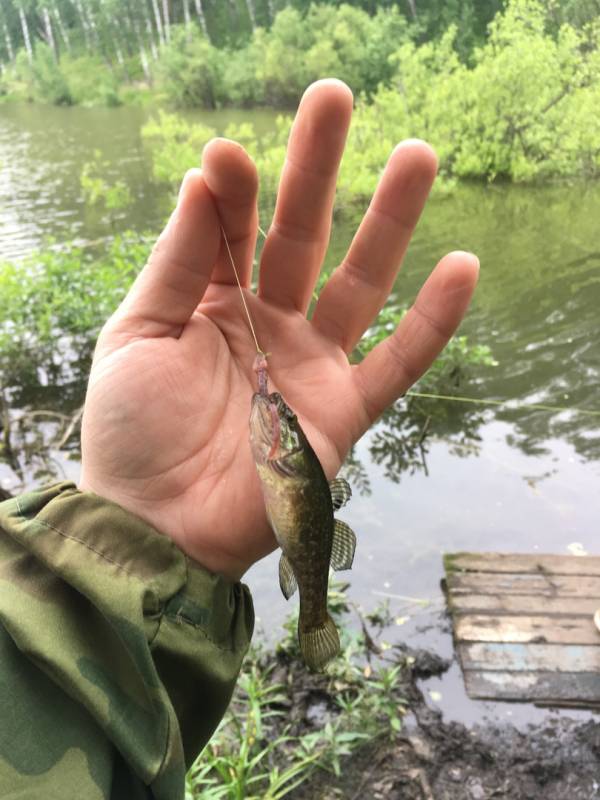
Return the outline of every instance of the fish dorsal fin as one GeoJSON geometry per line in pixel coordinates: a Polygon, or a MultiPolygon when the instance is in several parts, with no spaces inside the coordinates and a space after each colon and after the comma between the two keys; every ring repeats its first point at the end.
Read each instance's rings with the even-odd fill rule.
{"type": "Polygon", "coordinates": [[[279,579],[281,591],[286,599],[287,600],[293,595],[297,587],[297,582],[290,562],[283,552],[279,562],[279,579]]]}
{"type": "Polygon", "coordinates": [[[334,527],[331,557],[330,563],[332,568],[337,571],[350,569],[352,566],[356,545],[356,536],[350,527],[345,523],[336,519],[334,522],[334,527]]]}
{"type": "Polygon", "coordinates": [[[350,484],[344,478],[336,478],[329,482],[329,486],[334,510],[338,510],[346,504],[352,495],[350,484]]]}

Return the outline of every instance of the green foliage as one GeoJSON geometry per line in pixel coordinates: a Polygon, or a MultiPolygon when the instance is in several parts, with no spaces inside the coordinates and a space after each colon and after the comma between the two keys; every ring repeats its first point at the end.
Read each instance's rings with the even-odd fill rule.
{"type": "Polygon", "coordinates": [[[16,100],[33,100],[60,105],[69,105],[73,104],[118,106],[121,102],[118,74],[97,57],[85,55],[73,58],[67,55],[63,56],[60,62],[55,61],[51,48],[40,42],[36,48],[33,62],[29,64],[25,51],[20,51],[13,65],[8,67],[5,73],[0,79],[0,92],[16,100]]]}
{"type": "Polygon", "coordinates": [[[162,50],[158,66],[159,84],[168,99],[179,107],[198,106],[211,108],[225,104],[248,105],[260,103],[281,106],[295,105],[308,84],[325,75],[333,75],[347,82],[357,92],[373,93],[380,82],[389,80],[393,72],[388,59],[399,42],[408,38],[408,25],[397,9],[381,10],[372,18],[364,11],[344,4],[337,8],[330,5],[316,4],[310,6],[302,13],[294,8],[285,8],[278,13],[270,30],[256,29],[251,40],[244,45],[226,49],[217,49],[195,28],[172,29],[171,42],[162,50]]]}
{"type": "MultiPolygon", "coordinates": [[[[406,40],[393,54],[394,87],[382,85],[369,101],[364,98],[358,102],[339,175],[337,201],[340,207],[371,195],[390,152],[401,138],[420,137],[432,143],[441,162],[436,192],[449,192],[458,178],[507,179],[525,181],[580,175],[592,178],[600,174],[600,117],[595,110],[600,106],[600,24],[579,31],[566,22],[553,34],[545,5],[539,0],[511,0],[506,12],[492,23],[487,43],[475,51],[473,66],[464,64],[456,49],[456,29],[451,26],[439,41],[419,46],[406,40]]],[[[279,14],[270,34],[262,77],[267,97],[278,102],[289,101],[312,76],[305,73],[315,52],[300,14],[290,8],[279,14]],[[286,54],[292,52],[302,67],[294,72],[286,54]],[[286,44],[282,50],[269,50],[274,41],[286,44]],[[298,50],[310,44],[303,60],[298,50]]],[[[143,135],[153,149],[155,177],[176,184],[186,167],[196,164],[201,147],[214,132],[163,113],[144,129],[143,135]]],[[[288,119],[281,117],[272,133],[258,138],[252,126],[230,127],[224,135],[239,139],[257,162],[262,187],[271,193],[276,187],[284,157],[289,127],[288,119]]],[[[314,6],[308,16],[319,30],[329,30],[335,19],[339,48],[322,49],[323,57],[337,60],[340,52],[351,52],[356,44],[349,21],[356,9],[314,6]]],[[[346,59],[346,69],[360,69],[346,59]]]]}
{"type": "Polygon", "coordinates": [[[34,94],[38,98],[42,98],[56,105],[70,105],[73,100],[68,84],[55,59],[51,48],[44,43],[39,42],[36,47],[33,61],[30,68],[34,94]]]}
{"type": "Polygon", "coordinates": [[[73,247],[59,252],[48,249],[17,263],[0,263],[0,385],[18,392],[46,385],[57,386],[72,382],[85,382],[95,341],[102,325],[113,312],[123,297],[133,277],[145,262],[148,246],[137,239],[124,236],[114,240],[104,255],[98,255],[82,248],[73,247]]]}
{"type": "Polygon", "coordinates": [[[114,220],[114,212],[124,209],[133,201],[130,189],[123,180],[118,180],[111,184],[107,182],[106,177],[108,162],[103,160],[99,150],[94,150],[94,160],[84,164],[80,178],[81,186],[85,200],[90,206],[102,206],[108,213],[112,224],[114,220]]]}
{"type": "MultiPolygon", "coordinates": [[[[417,387],[425,391],[432,391],[443,393],[459,385],[469,378],[478,368],[498,366],[488,345],[471,345],[466,335],[452,337],[442,352],[419,382],[417,387]]],[[[388,304],[380,313],[374,325],[365,332],[358,346],[359,353],[363,357],[394,332],[407,313],[407,309],[388,304]]]]}
{"type": "Polygon", "coordinates": [[[403,661],[388,665],[382,660],[371,666],[371,648],[379,649],[365,630],[362,634],[350,628],[348,620],[350,605],[345,594],[348,585],[331,580],[328,607],[340,631],[343,650],[320,679],[320,692],[329,699],[329,708],[321,725],[315,730],[298,727],[289,721],[290,689],[297,681],[306,679],[306,668],[299,659],[297,643],[297,616],[292,616],[285,624],[286,634],[274,654],[268,653],[260,646],[253,646],[246,660],[230,707],[220,727],[205,751],[191,768],[187,778],[186,800],[278,800],[309,779],[317,769],[341,775],[342,761],[364,743],[378,736],[386,736],[393,740],[401,729],[406,706],[402,694],[403,661]]]}
{"type": "Polygon", "coordinates": [[[278,800],[288,794],[308,777],[315,765],[318,754],[303,752],[300,738],[287,734],[288,727],[277,724],[284,715],[283,707],[287,701],[284,685],[270,682],[275,663],[267,664],[259,649],[254,647],[246,661],[236,689],[235,696],[221,725],[204,753],[192,767],[187,776],[186,798],[246,800],[278,800]],[[286,754],[285,767],[277,757],[282,753],[286,754]]]}
{"type": "Polygon", "coordinates": [[[51,50],[46,44],[39,42],[36,48],[31,64],[24,49],[19,51],[13,64],[8,66],[0,78],[0,94],[4,94],[11,99],[34,100],[48,102],[59,105],[70,105],[74,101],[67,82],[61,70],[55,61],[51,50]]]}
{"type": "Polygon", "coordinates": [[[143,127],[141,133],[143,141],[150,149],[152,153],[153,175],[159,181],[170,184],[174,187],[178,186],[187,170],[199,164],[202,150],[206,143],[216,135],[216,131],[210,127],[198,124],[195,125],[174,114],[170,114],[161,110],[157,117],[150,119],[143,127]]]}
{"type": "Polygon", "coordinates": [[[170,42],[162,50],[157,70],[159,87],[163,90],[169,100],[178,106],[215,108],[222,98],[223,74],[226,68],[225,53],[213,46],[197,29],[178,26],[172,29],[170,42]]]}
{"type": "Polygon", "coordinates": [[[122,103],[119,77],[116,70],[110,67],[97,56],[82,55],[77,57],[62,56],[60,63],[60,70],[68,87],[71,98],[73,103],[89,106],[104,105],[114,107],[122,103]]]}
{"type": "Polygon", "coordinates": [[[347,163],[352,165],[355,189],[361,193],[374,186],[375,165],[380,163],[383,154],[396,140],[416,136],[428,140],[439,153],[441,176],[463,178],[484,177],[491,181],[500,176],[517,181],[572,175],[598,176],[600,169],[600,120],[595,110],[600,102],[600,56],[597,25],[581,31],[565,23],[555,35],[549,30],[547,6],[539,0],[511,0],[504,14],[493,20],[486,44],[475,51],[473,68],[462,63],[455,48],[456,29],[452,26],[439,42],[419,46],[406,42],[393,56],[397,67],[393,88],[381,87],[371,105],[361,104],[347,150],[347,163]]]}

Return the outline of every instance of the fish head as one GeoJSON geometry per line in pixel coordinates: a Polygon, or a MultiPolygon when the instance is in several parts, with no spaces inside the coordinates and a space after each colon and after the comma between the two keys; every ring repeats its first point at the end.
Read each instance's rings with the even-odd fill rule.
{"type": "Polygon", "coordinates": [[[253,455],[258,465],[269,464],[275,468],[283,468],[283,474],[291,477],[304,472],[305,452],[305,439],[296,415],[285,402],[279,392],[268,395],[257,393],[253,395],[250,418],[250,438],[253,455]]]}

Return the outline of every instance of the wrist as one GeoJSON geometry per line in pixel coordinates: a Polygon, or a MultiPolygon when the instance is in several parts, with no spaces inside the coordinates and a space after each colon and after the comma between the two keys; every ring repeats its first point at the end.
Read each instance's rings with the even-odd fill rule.
{"type": "Polygon", "coordinates": [[[107,485],[97,480],[91,480],[83,471],[77,487],[82,493],[89,493],[115,504],[152,527],[157,533],[169,539],[190,559],[198,565],[212,573],[219,574],[234,582],[238,582],[253,562],[224,551],[212,542],[206,540],[212,538],[203,535],[202,530],[198,528],[189,532],[180,518],[177,499],[161,500],[150,500],[132,495],[114,484],[107,485]]]}

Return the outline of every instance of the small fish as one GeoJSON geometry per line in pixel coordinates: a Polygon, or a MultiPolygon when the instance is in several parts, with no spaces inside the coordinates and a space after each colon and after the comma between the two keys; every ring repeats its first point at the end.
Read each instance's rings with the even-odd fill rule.
{"type": "Polygon", "coordinates": [[[306,665],[318,671],[339,652],[340,644],[337,629],[327,610],[327,594],[329,566],[337,570],[349,569],[352,565],[356,543],[355,533],[344,523],[334,519],[334,512],[346,503],[352,491],[344,479],[336,479],[328,483],[320,463],[302,429],[295,414],[287,405],[279,393],[268,394],[266,386],[266,362],[261,353],[255,365],[259,381],[259,392],[253,395],[250,418],[250,443],[262,487],[268,518],[282,552],[279,567],[279,579],[282,592],[287,600],[299,587],[300,607],[298,630],[300,646],[306,665]]]}
{"type": "Polygon", "coordinates": [[[299,587],[300,607],[298,631],[301,650],[305,661],[310,668],[319,670],[340,651],[340,642],[336,627],[327,610],[327,595],[329,566],[337,570],[351,569],[356,545],[355,533],[344,523],[334,519],[333,513],[347,502],[351,494],[349,484],[341,478],[328,483],[322,468],[295,415],[278,393],[269,394],[267,356],[260,347],[225,231],[221,225],[222,233],[257,353],[254,365],[258,383],[258,392],[253,395],[250,417],[250,443],[262,487],[268,518],[282,551],[279,567],[280,587],[287,600],[299,587]]]}

